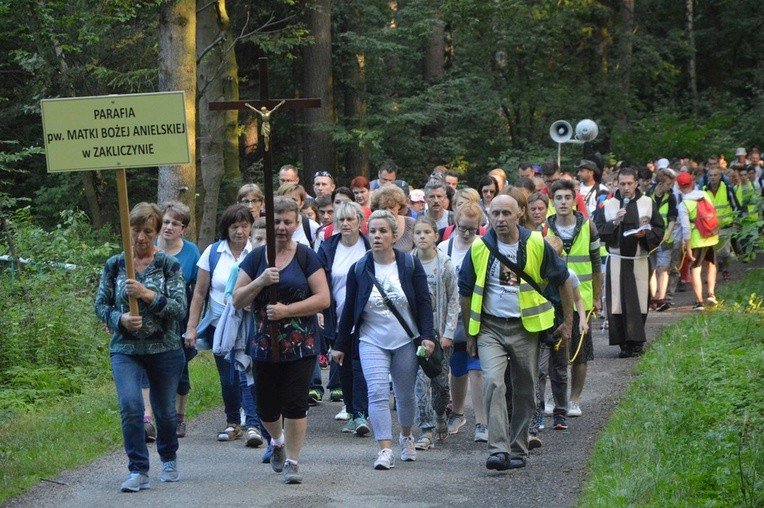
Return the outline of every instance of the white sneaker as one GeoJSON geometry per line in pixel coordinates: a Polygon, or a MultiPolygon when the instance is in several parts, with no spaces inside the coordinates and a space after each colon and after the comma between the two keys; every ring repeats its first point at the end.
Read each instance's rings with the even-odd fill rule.
{"type": "Polygon", "coordinates": [[[447,425],[449,434],[457,434],[460,428],[466,424],[466,417],[463,415],[458,415],[452,412],[448,419],[447,425]]]}
{"type": "Polygon", "coordinates": [[[384,448],[378,452],[378,456],[374,463],[374,469],[379,470],[388,470],[394,467],[394,459],[392,451],[390,448],[384,448]]]}
{"type": "Polygon", "coordinates": [[[486,425],[479,423],[478,422],[475,426],[474,438],[474,442],[484,443],[488,443],[488,431],[486,425]]]}
{"type": "Polygon", "coordinates": [[[346,411],[346,407],[347,406],[343,405],[341,411],[336,414],[334,418],[335,420],[342,421],[346,421],[351,419],[351,418],[350,414],[346,411]]]}
{"type": "Polygon", "coordinates": [[[567,416],[574,417],[578,417],[582,416],[582,412],[578,402],[577,401],[573,401],[571,400],[568,405],[567,414],[567,416]]]}
{"type": "Polygon", "coordinates": [[[555,405],[554,404],[553,399],[549,398],[545,403],[544,412],[544,416],[552,416],[553,414],[555,405]]]}
{"type": "Polygon", "coordinates": [[[412,435],[405,437],[401,434],[399,438],[399,443],[401,447],[401,453],[400,457],[402,461],[415,461],[416,459],[417,453],[414,439],[412,435]]]}

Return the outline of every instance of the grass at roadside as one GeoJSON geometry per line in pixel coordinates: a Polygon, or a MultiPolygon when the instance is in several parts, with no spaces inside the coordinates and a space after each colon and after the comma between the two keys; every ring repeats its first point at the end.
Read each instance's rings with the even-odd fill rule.
{"type": "Polygon", "coordinates": [[[638,375],[598,440],[591,458],[589,478],[578,504],[582,506],[764,506],[764,269],[748,270],[744,280],[733,285],[724,285],[717,294],[721,301],[718,309],[711,312],[695,313],[663,331],[638,366],[638,375]]]}
{"type": "MultiPolygon", "coordinates": [[[[41,405],[26,413],[16,414],[0,425],[0,503],[31,488],[43,478],[53,479],[60,471],[80,466],[98,457],[121,448],[122,443],[119,410],[113,382],[93,386],[80,395],[46,405],[41,405]]],[[[218,375],[210,352],[199,354],[190,364],[192,391],[189,399],[188,418],[221,404],[218,375]]]]}

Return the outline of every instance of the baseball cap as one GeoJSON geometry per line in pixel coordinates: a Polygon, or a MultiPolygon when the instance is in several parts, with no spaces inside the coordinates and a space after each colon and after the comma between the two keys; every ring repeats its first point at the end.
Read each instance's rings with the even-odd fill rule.
{"type": "Polygon", "coordinates": [[[595,162],[586,159],[582,159],[576,167],[576,169],[586,169],[597,172],[599,171],[597,166],[595,162]]]}
{"type": "Polygon", "coordinates": [[[687,172],[683,172],[678,174],[676,179],[677,183],[680,187],[685,187],[690,186],[693,184],[693,180],[691,175],[687,172]]]}
{"type": "Polygon", "coordinates": [[[425,198],[424,191],[420,189],[413,189],[415,190],[411,190],[409,194],[409,198],[411,202],[425,202],[425,198]]]}
{"type": "Polygon", "coordinates": [[[669,163],[668,159],[664,158],[662,158],[655,162],[656,169],[663,169],[668,168],[669,164],[669,163]]]}

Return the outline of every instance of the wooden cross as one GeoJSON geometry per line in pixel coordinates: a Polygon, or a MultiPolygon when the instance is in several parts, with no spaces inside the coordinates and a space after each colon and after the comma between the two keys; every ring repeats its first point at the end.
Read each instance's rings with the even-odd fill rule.
{"type": "MultiPolygon", "coordinates": [[[[209,110],[216,111],[252,109],[260,116],[261,124],[259,131],[262,138],[259,142],[263,142],[264,188],[264,193],[266,209],[266,250],[269,266],[274,268],[276,255],[275,248],[275,225],[273,192],[273,176],[272,145],[270,139],[270,127],[271,115],[277,108],[290,109],[321,108],[321,100],[313,98],[305,99],[269,99],[267,58],[262,57],[258,59],[260,80],[259,84],[260,94],[260,100],[252,101],[218,101],[209,103],[209,110]]],[[[277,323],[271,323],[271,341],[272,357],[274,361],[278,361],[280,354],[277,333],[277,323]]],[[[269,300],[271,304],[277,303],[277,285],[271,285],[269,289],[269,300]]]]}

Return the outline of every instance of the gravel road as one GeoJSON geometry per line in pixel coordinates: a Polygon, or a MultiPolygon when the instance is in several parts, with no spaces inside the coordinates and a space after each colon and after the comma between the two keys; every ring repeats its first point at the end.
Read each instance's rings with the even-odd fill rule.
{"type": "MultiPolygon", "coordinates": [[[[199,506],[287,506],[293,508],[355,506],[381,507],[508,506],[574,506],[586,479],[588,458],[597,436],[631,380],[636,359],[617,359],[618,348],[608,346],[598,319],[594,324],[595,360],[589,364],[589,374],[581,402],[583,417],[569,419],[569,429],[565,431],[550,430],[551,425],[541,433],[543,447],[533,451],[526,468],[502,473],[485,470],[486,448],[472,441],[473,417],[468,407],[468,424],[435,448],[419,454],[416,462],[397,462],[391,471],[376,471],[371,467],[376,455],[376,443],[370,437],[360,438],[340,433],[342,422],[332,420],[342,403],[324,402],[310,411],[308,434],[301,459],[301,469],[306,481],[301,485],[283,485],[280,476],[259,461],[263,449],[249,449],[240,441],[226,443],[216,442],[215,437],[223,422],[222,407],[206,413],[189,423],[188,437],[182,439],[178,456],[181,482],[169,484],[159,483],[159,457],[152,448],[151,489],[132,494],[119,493],[119,485],[127,476],[126,459],[122,451],[101,458],[80,469],[64,472],[52,482],[44,481],[27,493],[5,503],[8,507],[199,506]]],[[[664,313],[651,312],[648,321],[648,337],[652,338],[664,327],[690,312],[691,292],[676,294],[676,307],[664,313]]],[[[733,274],[733,281],[742,271],[733,274]]]]}

